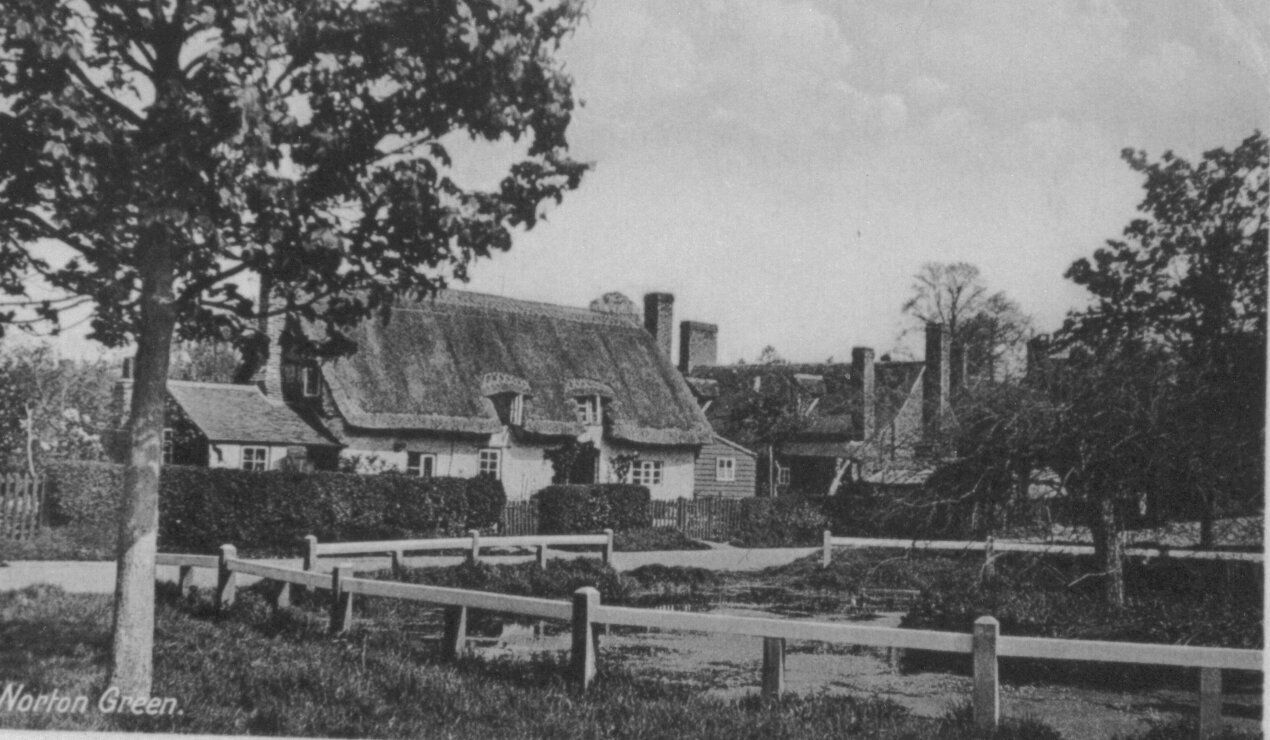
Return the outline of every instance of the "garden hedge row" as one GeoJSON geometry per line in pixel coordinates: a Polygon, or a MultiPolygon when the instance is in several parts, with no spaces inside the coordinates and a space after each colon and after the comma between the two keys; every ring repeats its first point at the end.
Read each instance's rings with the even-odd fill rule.
{"type": "MultiPolygon", "coordinates": [[[[233,543],[241,550],[278,553],[295,552],[303,535],[314,534],[321,541],[351,541],[460,535],[469,529],[487,529],[498,523],[506,498],[501,483],[491,478],[420,478],[397,475],[366,476],[340,473],[272,471],[263,473],[229,469],[165,466],[160,477],[159,548],[171,552],[210,552],[222,544],[233,543]]],[[[117,508],[117,497],[123,483],[123,466],[104,463],[59,463],[45,470],[53,526],[94,527],[113,537],[117,508]]]]}
{"type": "Polygon", "coordinates": [[[533,495],[538,507],[539,532],[543,534],[565,534],[598,532],[606,528],[618,531],[652,527],[651,495],[648,488],[640,485],[614,483],[598,484],[551,485],[533,495]]]}

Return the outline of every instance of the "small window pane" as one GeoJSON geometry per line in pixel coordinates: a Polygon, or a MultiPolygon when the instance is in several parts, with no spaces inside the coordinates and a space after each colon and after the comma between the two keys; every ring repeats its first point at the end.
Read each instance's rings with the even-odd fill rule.
{"type": "Polygon", "coordinates": [[[242,467],[244,470],[263,471],[268,469],[268,448],[262,447],[244,447],[242,450],[242,467]]]}
{"type": "Polygon", "coordinates": [[[480,474],[490,475],[497,479],[501,479],[501,455],[500,450],[494,449],[482,449],[479,454],[479,470],[480,474]]]}
{"type": "Polygon", "coordinates": [[[164,464],[172,464],[174,457],[174,433],[172,428],[166,428],[163,430],[162,451],[162,459],[164,464]]]}
{"type": "Polygon", "coordinates": [[[716,481],[735,481],[735,458],[727,457],[716,458],[716,481]]]}

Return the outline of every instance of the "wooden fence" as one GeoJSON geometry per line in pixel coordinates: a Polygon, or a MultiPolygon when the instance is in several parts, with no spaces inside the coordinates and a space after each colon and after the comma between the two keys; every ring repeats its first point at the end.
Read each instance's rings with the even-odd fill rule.
{"type": "Polygon", "coordinates": [[[536,549],[538,566],[545,568],[547,549],[552,546],[593,547],[600,549],[603,564],[611,564],[614,548],[613,531],[606,528],[601,535],[549,535],[483,536],[476,530],[469,530],[469,537],[359,542],[319,543],[314,535],[306,535],[305,542],[304,570],[315,570],[319,558],[325,556],[390,555],[393,572],[401,572],[405,553],[454,550],[463,550],[472,562],[479,561],[482,549],[536,549]]]}
{"type": "Polygon", "coordinates": [[[1180,666],[1199,669],[1199,717],[1201,737],[1216,734],[1221,726],[1221,670],[1263,671],[1263,652],[1258,650],[1000,636],[998,622],[991,617],[978,618],[971,634],[778,619],[675,612],[601,605],[599,591],[589,587],[574,592],[572,602],[355,578],[350,564],[338,564],[330,574],[266,565],[239,559],[233,545],[223,545],[219,556],[159,554],[156,563],[180,568],[181,590],[189,589],[193,567],[217,568],[216,608],[223,611],[235,602],[237,573],[277,582],[279,587],[272,591],[275,608],[289,606],[292,584],[330,592],[329,628],[332,633],[343,633],[353,622],[353,597],[357,594],[435,604],[446,609],[443,653],[451,658],[465,650],[468,609],[571,622],[570,678],[584,691],[595,679],[598,656],[598,625],[617,625],[762,637],[761,689],[766,697],[778,696],[784,688],[785,641],[790,640],[817,641],[971,654],[973,658],[972,701],[977,728],[991,733],[1000,720],[998,657],[1006,657],[1180,666]]]}
{"type": "MultiPolygon", "coordinates": [[[[1025,552],[1090,556],[1095,554],[1094,546],[1003,541],[990,538],[982,542],[974,541],[914,540],[846,537],[834,537],[827,529],[823,535],[822,554],[822,566],[827,567],[831,561],[833,548],[838,547],[937,550],[964,552],[983,552],[990,557],[995,553],[1008,552],[1025,552]]],[[[1237,561],[1263,563],[1264,557],[1262,553],[1196,550],[1169,548],[1125,547],[1124,556],[1131,557],[1211,560],[1232,562],[1237,561]]]]}
{"type": "Polygon", "coordinates": [[[505,535],[532,535],[538,533],[537,502],[529,500],[507,502],[504,509],[499,532],[505,535]]]}
{"type": "Polygon", "coordinates": [[[46,515],[45,510],[44,483],[43,479],[21,474],[12,473],[0,476],[0,539],[8,539],[19,540],[32,538],[37,534],[44,521],[46,515]]]}

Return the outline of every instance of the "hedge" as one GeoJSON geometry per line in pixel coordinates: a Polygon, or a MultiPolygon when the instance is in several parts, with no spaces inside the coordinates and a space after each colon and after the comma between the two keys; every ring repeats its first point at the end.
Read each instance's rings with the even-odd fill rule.
{"type": "MultiPolygon", "coordinates": [[[[497,524],[506,499],[501,483],[491,478],[420,478],[396,475],[368,476],[326,472],[258,471],[170,466],[163,468],[160,479],[159,548],[167,552],[210,552],[222,544],[233,543],[241,550],[272,553],[295,552],[304,534],[314,534],[320,541],[354,541],[460,535],[468,529],[487,529],[497,524]]],[[[52,525],[95,528],[114,537],[118,493],[123,483],[123,466],[103,463],[59,463],[46,470],[52,525]]]]}
{"type": "Polygon", "coordinates": [[[540,534],[565,534],[598,532],[606,528],[621,531],[652,527],[651,495],[648,488],[640,485],[614,483],[600,484],[553,485],[538,491],[532,498],[537,501],[540,534]]]}
{"type": "Polygon", "coordinates": [[[748,498],[741,500],[741,523],[734,531],[730,539],[731,544],[742,547],[786,547],[809,546],[820,544],[829,521],[824,512],[825,497],[781,496],[780,497],[748,498]]]}

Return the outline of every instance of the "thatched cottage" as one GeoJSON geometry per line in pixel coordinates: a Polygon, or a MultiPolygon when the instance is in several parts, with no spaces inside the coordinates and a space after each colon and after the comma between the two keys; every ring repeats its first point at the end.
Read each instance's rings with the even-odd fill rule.
{"type": "Polygon", "coordinates": [[[171,463],[271,469],[287,466],[334,468],[338,461],[366,472],[391,467],[417,476],[497,476],[512,500],[525,498],[564,476],[570,483],[627,481],[648,486],[655,499],[754,495],[754,453],[716,436],[678,368],[670,360],[673,296],[657,292],[646,297],[643,317],[630,301],[612,294],[584,309],[458,291],[443,291],[433,299],[398,301],[387,318],[365,320],[348,335],[358,349],[344,358],[318,361],[299,350],[300,327],[262,326],[272,348],[244,384],[169,383],[169,429],[166,459],[171,463]]]}

